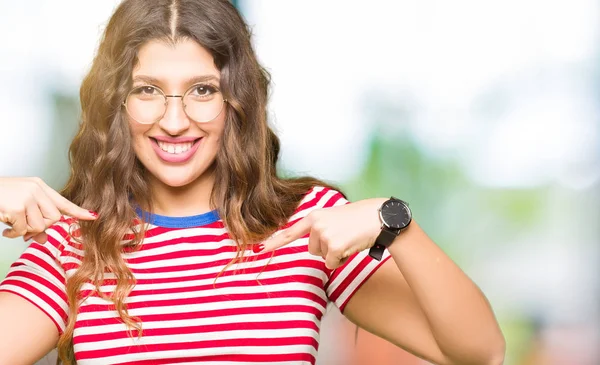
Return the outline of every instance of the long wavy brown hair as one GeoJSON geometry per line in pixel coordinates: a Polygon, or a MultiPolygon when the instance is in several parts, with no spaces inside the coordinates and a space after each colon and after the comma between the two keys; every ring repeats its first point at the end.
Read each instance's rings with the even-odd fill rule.
{"type": "MultiPolygon", "coordinates": [[[[174,43],[184,39],[194,40],[210,52],[221,75],[221,89],[228,102],[224,133],[215,162],[215,181],[210,203],[220,213],[231,238],[238,243],[237,259],[241,258],[248,244],[261,241],[285,224],[305,194],[315,185],[329,186],[324,182],[311,177],[279,178],[276,169],[280,147],[279,139],[268,125],[266,110],[270,75],[258,62],[251,43],[251,32],[234,6],[228,0],[125,0],[116,9],[107,26],[90,70],[81,85],[80,94],[82,120],[79,130],[70,147],[71,174],[62,194],[76,204],[98,212],[99,219],[89,222],[79,222],[84,251],[82,265],[67,281],[66,286],[70,313],[66,328],[58,341],[59,363],[74,364],[73,335],[79,305],[84,298],[80,291],[85,282],[93,283],[98,294],[112,301],[122,321],[141,336],[141,322],[128,314],[126,300],[135,284],[135,278],[122,257],[124,236],[133,229],[137,215],[133,204],[152,208],[152,199],[145,169],[134,154],[128,120],[121,104],[132,86],[132,71],[137,61],[137,53],[141,46],[151,39],[174,43]],[[112,294],[102,294],[100,288],[107,273],[116,279],[116,288],[112,294]]],[[[144,233],[139,228],[128,246],[135,248],[141,245],[144,233]]]]}

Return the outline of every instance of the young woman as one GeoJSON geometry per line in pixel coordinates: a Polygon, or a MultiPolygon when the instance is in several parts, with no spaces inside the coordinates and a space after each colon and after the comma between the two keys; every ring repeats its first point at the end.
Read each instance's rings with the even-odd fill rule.
{"type": "Polygon", "coordinates": [[[125,0],[112,15],[92,66],[81,87],[82,125],[70,148],[72,172],[62,197],[38,179],[0,179],[0,219],[12,226],[4,236],[36,239],[11,268],[0,289],[0,364],[31,364],[56,346],[63,364],[155,364],[178,363],[240,364],[314,364],[318,346],[320,320],[330,300],[355,324],[435,364],[501,364],[504,356],[504,340],[486,298],[469,279],[412,220],[406,203],[396,199],[370,199],[349,204],[341,193],[314,178],[281,179],[275,173],[280,143],[265,120],[269,78],[258,62],[251,46],[250,32],[235,8],[226,0],[125,0]]]}

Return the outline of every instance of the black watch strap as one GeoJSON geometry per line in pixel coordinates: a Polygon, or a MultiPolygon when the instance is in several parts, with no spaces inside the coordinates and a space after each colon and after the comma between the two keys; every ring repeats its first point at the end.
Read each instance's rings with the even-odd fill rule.
{"type": "Polygon", "coordinates": [[[384,252],[387,247],[389,247],[396,237],[397,237],[398,233],[393,231],[388,228],[384,227],[381,231],[376,240],[374,246],[370,247],[369,254],[374,260],[381,261],[384,252]]]}

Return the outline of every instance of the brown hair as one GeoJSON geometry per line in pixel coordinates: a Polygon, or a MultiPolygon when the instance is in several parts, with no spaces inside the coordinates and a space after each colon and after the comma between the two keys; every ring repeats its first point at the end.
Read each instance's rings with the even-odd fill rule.
{"type": "MultiPolygon", "coordinates": [[[[137,52],[143,43],[156,39],[172,43],[186,38],[196,41],[210,52],[221,75],[221,89],[228,102],[224,133],[215,163],[215,182],[210,202],[219,212],[231,237],[238,243],[237,259],[241,258],[247,245],[264,239],[286,223],[305,194],[315,185],[329,185],[312,177],[278,178],[276,168],[280,146],[279,140],[267,124],[266,109],[270,76],[259,64],[251,44],[251,32],[236,9],[226,0],[125,0],[118,7],[109,21],[90,70],[81,85],[82,124],[70,147],[71,175],[62,194],[74,203],[99,212],[97,221],[79,223],[84,250],[82,265],[66,284],[70,314],[65,331],[58,341],[59,362],[74,364],[73,337],[76,315],[82,298],[80,292],[82,285],[90,281],[94,284],[98,295],[106,272],[116,276],[116,289],[109,297],[123,322],[141,334],[141,326],[137,319],[129,316],[125,300],[135,284],[135,279],[122,258],[123,236],[132,230],[132,223],[137,217],[132,201],[142,206],[152,207],[150,191],[143,166],[137,159],[133,149],[128,122],[121,104],[130,88],[132,71],[137,61],[137,52]]],[[[140,247],[144,232],[138,230],[129,246],[140,247]]]]}

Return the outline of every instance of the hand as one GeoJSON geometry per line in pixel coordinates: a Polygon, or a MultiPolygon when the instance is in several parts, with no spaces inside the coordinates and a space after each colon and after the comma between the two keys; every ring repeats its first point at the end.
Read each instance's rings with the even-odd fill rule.
{"type": "Polygon", "coordinates": [[[47,237],[44,231],[60,219],[63,213],[83,220],[92,220],[97,218],[97,214],[82,208],[72,203],[48,186],[39,178],[0,178],[0,221],[12,227],[3,231],[3,237],[15,238],[23,235],[25,241],[34,238],[41,243],[46,242],[47,237]]]}
{"type": "Polygon", "coordinates": [[[271,251],[290,243],[309,234],[308,250],[312,254],[324,257],[327,268],[332,269],[342,266],[349,257],[356,253],[372,247],[381,229],[381,224],[377,210],[386,199],[369,199],[341,206],[314,210],[292,226],[263,242],[264,248],[261,252],[271,251]]]}

